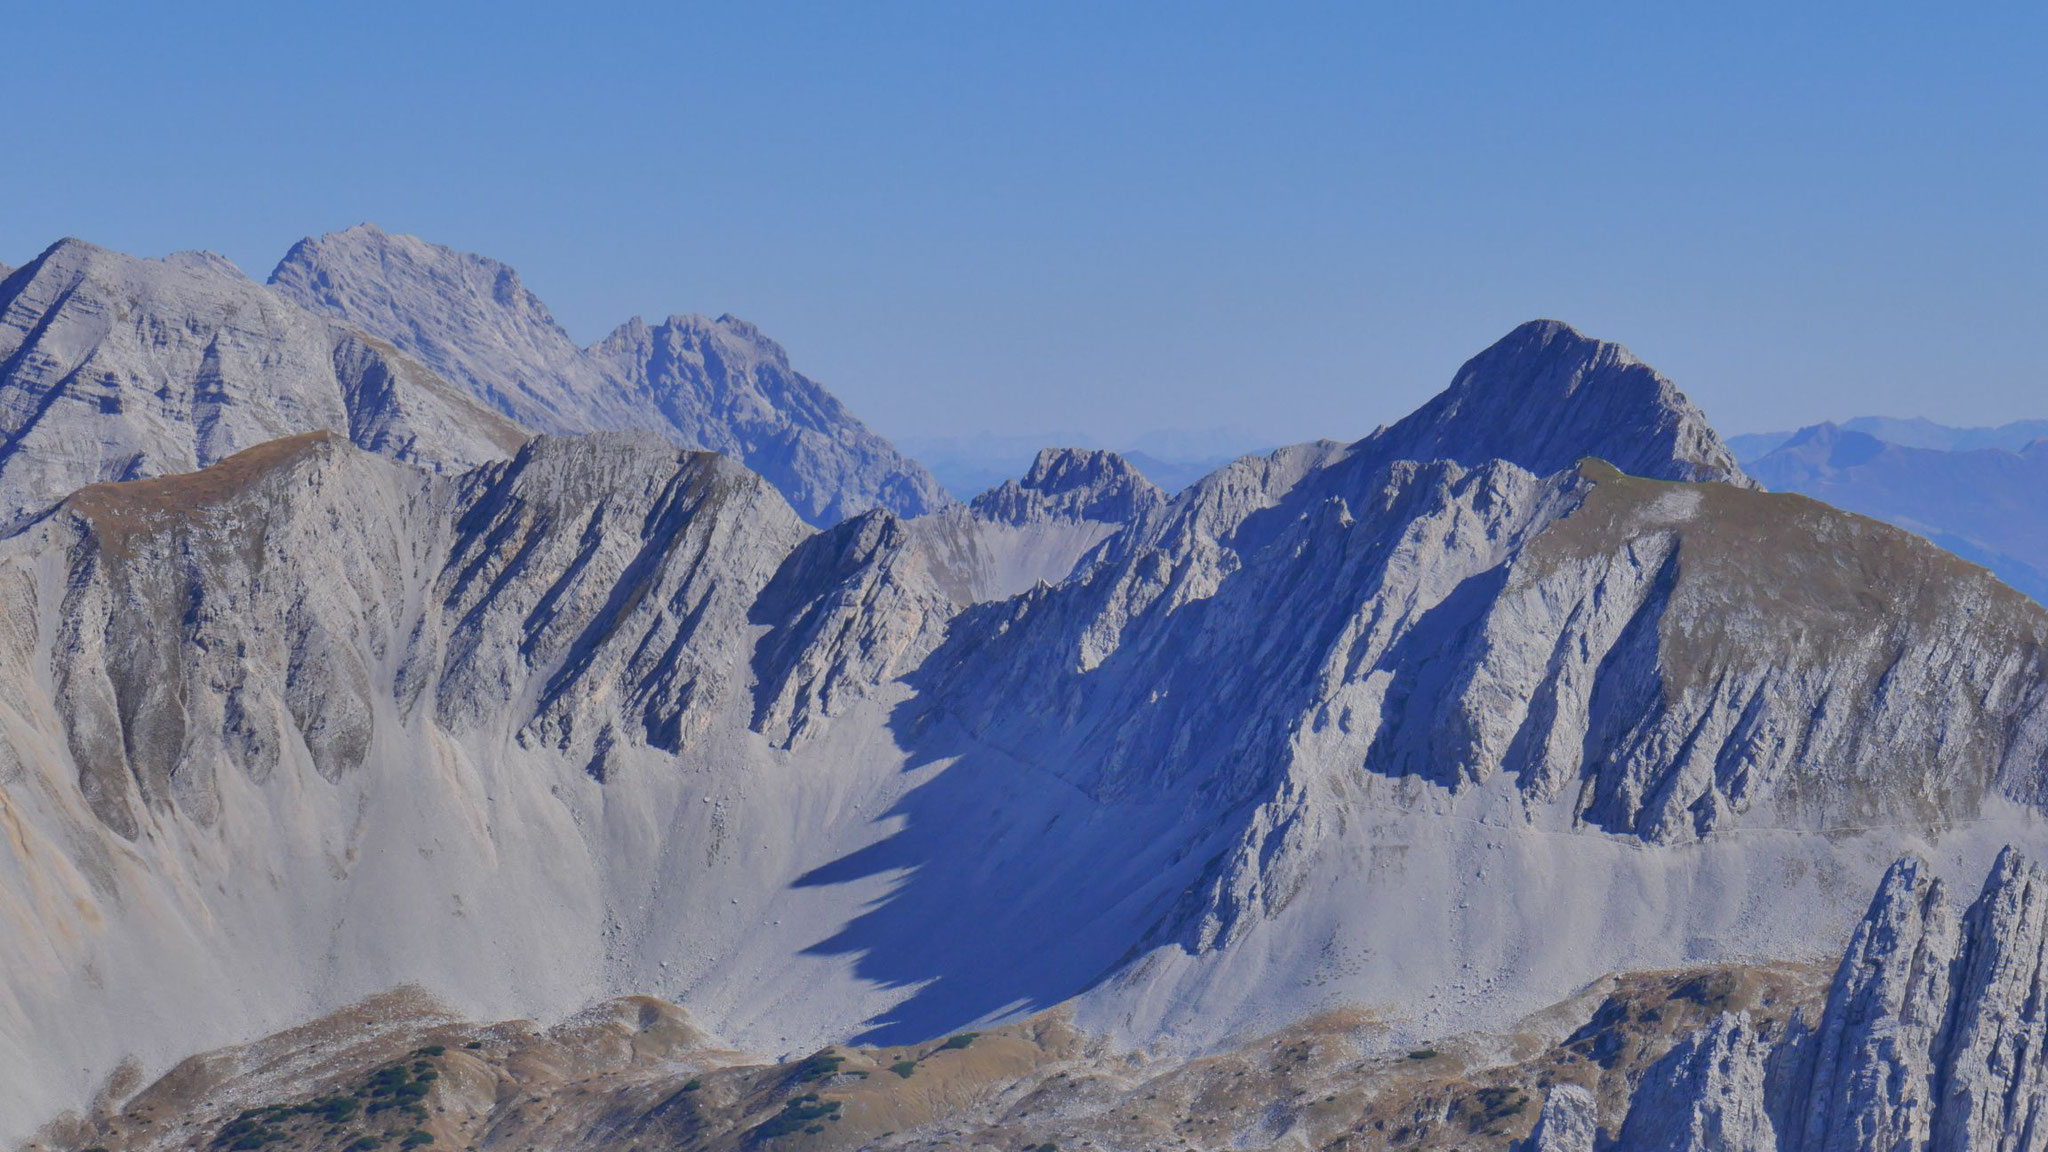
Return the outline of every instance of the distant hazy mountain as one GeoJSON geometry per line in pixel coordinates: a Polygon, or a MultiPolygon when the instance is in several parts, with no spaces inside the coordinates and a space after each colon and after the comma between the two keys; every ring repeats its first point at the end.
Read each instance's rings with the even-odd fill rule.
{"type": "Polygon", "coordinates": [[[298,243],[272,273],[270,285],[292,300],[388,340],[528,427],[550,433],[651,430],[682,446],[714,450],[735,457],[776,486],[807,521],[824,526],[877,505],[910,517],[944,506],[948,498],[925,468],[870,430],[824,388],[792,369],[784,350],[752,325],[731,317],[674,316],[654,325],[635,317],[590,349],[579,349],[508,265],[365,224],[298,243]]]}
{"type": "MultiPolygon", "coordinates": [[[[2048,435],[2048,420],[2020,420],[1994,427],[1952,427],[1921,418],[1857,417],[1838,424],[1842,431],[1865,434],[1902,447],[1957,451],[1998,448],[2015,452],[2048,435]]],[[[1759,458],[1790,441],[1799,431],[1739,434],[1728,439],[1729,448],[1745,463],[1759,458]]]]}
{"type": "Polygon", "coordinates": [[[1831,423],[1800,430],[1775,450],[1747,464],[1750,473],[1772,490],[1796,492],[1907,528],[1992,571],[2012,587],[2048,604],[2048,440],[2034,439],[2017,450],[2000,447],[1949,449],[1906,446],[1831,423]]]}

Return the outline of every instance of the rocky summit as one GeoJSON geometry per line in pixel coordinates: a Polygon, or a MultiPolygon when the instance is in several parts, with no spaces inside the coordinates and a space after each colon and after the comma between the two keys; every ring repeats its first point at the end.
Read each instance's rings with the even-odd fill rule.
{"type": "Polygon", "coordinates": [[[17,524],[84,485],[193,470],[278,437],[319,429],[333,430],[365,448],[435,471],[458,471],[510,454],[527,434],[382,340],[316,317],[280,299],[213,253],[181,253],[159,261],[136,259],[67,238],[0,282],[0,525],[17,524]]]}
{"type": "Polygon", "coordinates": [[[752,325],[732,317],[672,316],[655,325],[635,317],[588,349],[579,348],[510,266],[365,224],[296,244],[273,271],[269,283],[281,296],[390,342],[527,428],[552,433],[651,429],[682,446],[722,452],[768,478],[804,518],[822,527],[876,506],[910,517],[934,510],[950,502],[928,472],[866,427],[825,389],[792,369],[785,351],[752,325]]]}
{"type": "MultiPolygon", "coordinates": [[[[495,441],[472,461],[310,421],[244,446],[182,424],[169,404],[90,414],[95,446],[141,431],[215,454],[111,473],[97,463],[0,543],[0,1136],[44,1148],[476,1147],[1533,1148],[2036,1148],[2043,857],[2048,859],[2048,611],[1919,536],[1750,481],[1691,402],[1623,349],[1546,320],[1512,331],[1414,415],[1357,442],[1317,441],[1230,463],[1170,499],[1113,454],[1055,450],[969,505],[892,508],[868,471],[806,465],[810,506],[735,445],[686,446],[681,424],[495,441]],[[1945,894],[1991,876],[1966,909],[1945,894]]],[[[390,372],[469,412],[565,397],[537,302],[487,264],[359,236],[341,247],[414,262],[387,274],[308,255],[286,262],[348,319],[322,318],[256,285],[159,341],[197,363],[249,307],[298,364],[329,364],[439,276],[462,307],[424,312],[390,372]]],[[[684,318],[631,331],[574,361],[709,421],[744,377],[772,424],[809,393],[746,325],[684,318]]],[[[105,317],[158,281],[230,295],[228,272],[206,259],[150,265],[80,317],[105,317]]],[[[7,369],[63,398],[104,379],[15,354],[7,369]]],[[[211,379],[179,357],[149,356],[153,381],[211,379]]],[[[32,322],[22,347],[67,349],[32,322]]]]}

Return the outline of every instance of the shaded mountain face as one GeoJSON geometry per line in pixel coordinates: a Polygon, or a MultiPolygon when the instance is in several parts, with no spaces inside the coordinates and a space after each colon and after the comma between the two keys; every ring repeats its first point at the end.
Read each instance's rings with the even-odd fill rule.
{"type": "Polygon", "coordinates": [[[268,440],[314,429],[334,429],[365,448],[433,470],[460,470],[509,454],[526,438],[524,432],[387,344],[314,316],[274,296],[213,253],[183,253],[158,261],[132,258],[66,239],[0,283],[0,525],[14,525],[85,484],[192,470],[268,440]]]}
{"type": "Polygon", "coordinates": [[[588,350],[579,349],[508,265],[364,225],[299,242],[272,272],[270,285],[289,299],[389,341],[526,426],[557,434],[619,429],[655,431],[681,446],[725,452],[771,480],[808,521],[825,526],[875,506],[912,517],[948,504],[935,479],[866,427],[831,394],[790,367],[785,352],[751,325],[731,317],[676,316],[652,327],[637,317],[588,350]]]}
{"type": "MultiPolygon", "coordinates": [[[[1513,337],[1417,418],[1354,444],[1312,443],[1237,462],[1165,502],[1112,457],[1056,452],[977,506],[908,520],[878,509],[815,532],[758,473],[643,433],[536,439],[508,460],[437,476],[326,435],[263,445],[196,474],[87,488],[0,547],[0,794],[14,834],[0,843],[1,1116],[31,1116],[86,1097],[126,1053],[149,1069],[411,981],[474,1017],[560,1016],[603,994],[642,992],[687,1004],[707,1033],[774,1052],[923,1040],[1064,1003],[1092,1034],[1190,1050],[1338,1009],[1371,1013],[1392,1045],[1491,1026],[1556,1003],[1605,974],[1832,950],[1905,837],[1939,844],[1943,868],[1981,868],[2004,839],[2039,845],[2048,726],[2048,612],[1910,534],[1797,497],[1677,479],[1726,455],[1685,399],[1611,347],[1550,326],[1513,337]],[[1040,556],[1025,532],[1086,550],[1011,596],[965,557],[1040,556]],[[1562,403],[1558,419],[1494,419],[1488,459],[1448,451],[1496,397],[1537,395],[1562,403]],[[1569,445],[1595,411],[1668,451],[1588,434],[1648,476],[1623,473],[1569,445]]],[[[1692,1083],[1755,1045],[1723,1028],[1671,1082],[1692,1083]]]]}
{"type": "Polygon", "coordinates": [[[1798,492],[1915,531],[1962,557],[1989,569],[2012,587],[2048,604],[2048,441],[2036,440],[2016,451],[2002,448],[1943,450],[1903,446],[1829,423],[1802,430],[1780,447],[1750,464],[1751,472],[1771,489],[1798,492]]]}
{"type": "Polygon", "coordinates": [[[1460,368],[1450,387],[1415,413],[1379,434],[1377,451],[1382,457],[1425,461],[1445,458],[1472,466],[1497,458],[1540,474],[1556,473],[1588,455],[1604,459],[1627,473],[1658,479],[1749,484],[1735,459],[1699,411],[1674,385],[1619,345],[1592,339],[1561,323],[1539,319],[1522,325],[1460,368]]]}

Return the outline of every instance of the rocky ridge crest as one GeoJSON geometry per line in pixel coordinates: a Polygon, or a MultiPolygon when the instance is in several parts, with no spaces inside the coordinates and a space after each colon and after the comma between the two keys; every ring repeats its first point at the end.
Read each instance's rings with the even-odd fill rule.
{"type": "Polygon", "coordinates": [[[723,452],[770,479],[808,521],[822,527],[878,505],[904,516],[920,515],[951,503],[928,472],[866,427],[829,392],[791,368],[785,351],[752,325],[732,317],[674,316],[652,326],[636,317],[588,349],[579,348],[509,265],[364,224],[296,244],[271,274],[270,286],[293,302],[386,339],[512,418],[540,431],[560,434],[612,430],[648,430],[685,447],[723,452]]]}
{"type": "Polygon", "coordinates": [[[213,254],[182,254],[160,261],[134,259],[76,240],[63,240],[6,279],[0,293],[0,468],[0,526],[16,524],[86,484],[193,470],[271,439],[328,428],[367,448],[434,471],[459,471],[512,453],[527,434],[383,342],[311,315],[274,296],[213,254]]]}

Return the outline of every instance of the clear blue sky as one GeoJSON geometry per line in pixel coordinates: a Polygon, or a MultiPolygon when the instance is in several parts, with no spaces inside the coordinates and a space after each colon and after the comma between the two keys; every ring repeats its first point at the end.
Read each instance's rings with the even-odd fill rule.
{"type": "Polygon", "coordinates": [[[1231,427],[1271,440],[1359,435],[1440,389],[1460,361],[1524,318],[1553,315],[1625,344],[1675,378],[1729,432],[1873,412],[1985,423],[2048,412],[2048,5],[1758,5],[762,3],[532,6],[411,3],[15,6],[0,57],[0,259],[19,264],[65,233],[143,255],[210,246],[260,277],[295,238],[365,220],[508,260],[586,343],[632,314],[727,310],[755,320],[880,430],[895,436],[1068,428],[1114,441],[1153,428],[1231,427]]]}

